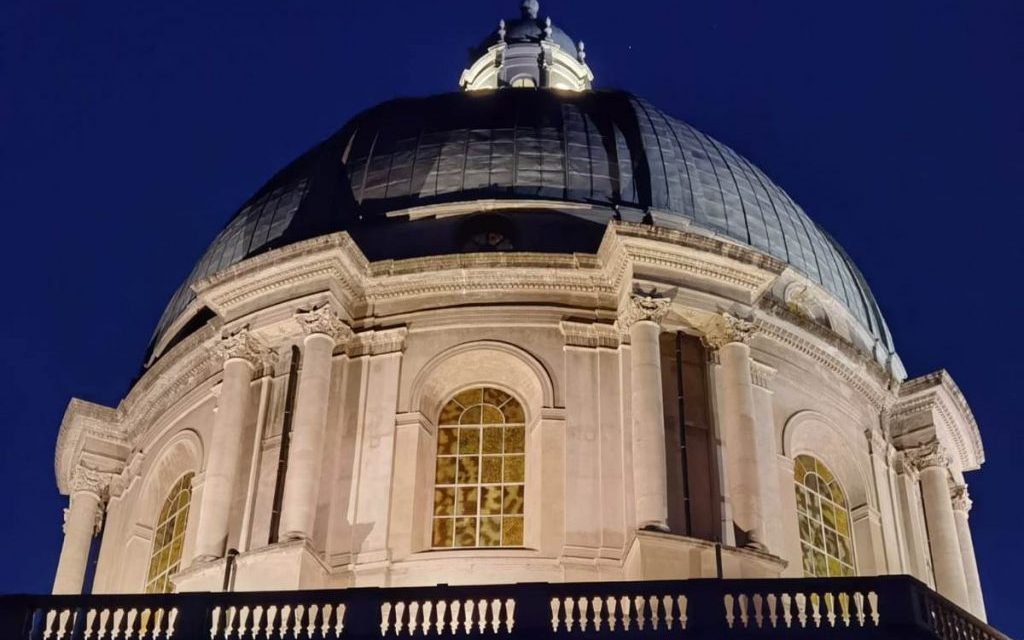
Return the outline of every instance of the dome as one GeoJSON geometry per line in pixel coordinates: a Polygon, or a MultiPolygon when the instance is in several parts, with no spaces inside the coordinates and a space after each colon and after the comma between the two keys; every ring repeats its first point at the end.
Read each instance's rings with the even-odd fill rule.
{"type": "Polygon", "coordinates": [[[194,300],[191,285],[247,258],[288,244],[339,231],[348,231],[370,259],[394,259],[474,250],[466,241],[465,215],[441,219],[400,214],[409,208],[456,203],[517,201],[517,209],[500,217],[511,240],[492,249],[555,252],[595,251],[607,222],[618,216],[652,222],[660,226],[697,228],[743,244],[781,260],[831,293],[876,340],[875,355],[883,364],[893,352],[892,341],[873,296],[861,274],[840,246],[758,168],[728,147],[635,96],[621,91],[574,92],[514,89],[455,93],[390,101],[367,110],[277,174],[245,203],[220,233],[171,300],[156,329],[155,345],[174,324],[180,334],[183,321],[175,322],[194,300]],[[581,213],[550,214],[559,202],[589,205],[581,213]],[[521,208],[523,200],[539,203],[534,209],[521,208]]]}

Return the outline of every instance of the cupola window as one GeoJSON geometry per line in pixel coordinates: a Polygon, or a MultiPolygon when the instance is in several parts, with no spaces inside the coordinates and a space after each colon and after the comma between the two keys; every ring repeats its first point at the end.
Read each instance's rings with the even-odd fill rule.
{"type": "Polygon", "coordinates": [[[525,418],[522,405],[508,393],[489,387],[477,387],[457,394],[443,406],[438,420],[432,544],[433,548],[470,547],[516,547],[524,544],[525,430],[525,418]]]}
{"type": "Polygon", "coordinates": [[[145,593],[168,593],[173,592],[174,587],[169,578],[179,570],[181,561],[186,527],[191,497],[191,485],[194,473],[187,473],[178,480],[170,490],[163,504],[156,524],[145,588],[145,593]]]}
{"type": "Polygon", "coordinates": [[[804,575],[811,577],[854,576],[854,562],[849,513],[845,496],[834,476],[824,464],[812,457],[801,455],[795,459],[795,482],[804,575]]]}

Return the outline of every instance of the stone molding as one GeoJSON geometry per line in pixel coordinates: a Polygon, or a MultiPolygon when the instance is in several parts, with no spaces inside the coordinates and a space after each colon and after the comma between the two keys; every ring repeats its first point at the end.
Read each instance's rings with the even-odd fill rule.
{"type": "Polygon", "coordinates": [[[777,369],[755,360],[751,359],[751,373],[752,383],[756,386],[770,391],[772,381],[777,373],[777,369]]]}
{"type": "Polygon", "coordinates": [[[304,309],[297,310],[294,316],[305,336],[316,335],[325,335],[331,338],[337,344],[344,343],[352,337],[353,333],[349,326],[343,322],[327,301],[304,309]]]}
{"type": "Polygon", "coordinates": [[[936,433],[942,432],[942,441],[951,445],[961,471],[977,469],[984,462],[985,456],[977,423],[961,391],[945,370],[940,370],[905,382],[899,387],[898,397],[893,404],[890,420],[895,434],[908,436],[917,430],[930,429],[936,433]]]}
{"type": "Polygon", "coordinates": [[[955,485],[952,490],[952,504],[954,511],[959,511],[968,514],[971,509],[973,504],[971,498],[970,500],[968,489],[966,485],[955,485]]]}
{"type": "Polygon", "coordinates": [[[951,457],[944,447],[938,441],[934,441],[911,448],[902,450],[909,465],[913,467],[919,472],[923,471],[930,468],[948,468],[951,463],[951,457]]]}
{"type": "Polygon", "coordinates": [[[347,344],[346,352],[349,357],[372,356],[403,352],[408,331],[405,327],[383,330],[372,330],[354,334],[347,344]]]}
{"type": "Polygon", "coordinates": [[[736,343],[746,344],[752,339],[756,332],[754,323],[746,320],[741,319],[726,313],[722,313],[702,326],[703,332],[701,339],[707,349],[717,350],[729,344],[736,343]]]}
{"type": "Polygon", "coordinates": [[[215,348],[217,355],[225,361],[236,359],[240,359],[245,361],[255,368],[272,364],[275,356],[274,352],[253,335],[248,325],[231,332],[224,334],[215,348]]]}
{"type": "Polygon", "coordinates": [[[614,325],[595,323],[584,323],[568,321],[561,321],[560,327],[565,340],[565,345],[572,347],[617,349],[620,345],[620,333],[614,325]]]}
{"type": "Polygon", "coordinates": [[[660,324],[670,310],[672,302],[671,298],[658,296],[653,292],[635,292],[630,294],[626,301],[626,306],[620,316],[620,326],[626,329],[639,322],[646,321],[660,324]]]}

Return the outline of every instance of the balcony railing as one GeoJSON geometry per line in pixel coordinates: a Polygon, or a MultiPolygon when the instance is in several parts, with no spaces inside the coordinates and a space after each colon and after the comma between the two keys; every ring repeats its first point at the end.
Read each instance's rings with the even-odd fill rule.
{"type": "Polygon", "coordinates": [[[1003,640],[1005,636],[942,598],[912,577],[886,577],[827,579],[717,580],[446,586],[418,588],[364,588],[323,591],[196,593],[159,595],[0,596],[0,638],[35,640],[313,640],[429,638],[501,639],[552,638],[587,640],[598,638],[736,638],[938,638],[944,640],[1003,640]]]}

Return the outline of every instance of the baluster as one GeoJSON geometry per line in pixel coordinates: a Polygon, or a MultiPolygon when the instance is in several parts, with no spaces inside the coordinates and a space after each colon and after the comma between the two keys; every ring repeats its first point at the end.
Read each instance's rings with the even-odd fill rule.
{"type": "Polygon", "coordinates": [[[515,623],[515,617],[516,603],[514,599],[509,598],[505,600],[506,619],[505,623],[506,627],[506,632],[510,634],[512,633],[515,623]]]}
{"type": "Polygon", "coordinates": [[[116,608],[113,614],[113,622],[111,632],[111,636],[112,640],[116,640],[120,636],[121,630],[121,624],[125,616],[125,612],[123,608],[116,608]]]}
{"type": "Polygon", "coordinates": [[[854,592],[854,603],[856,611],[856,616],[859,626],[864,627],[866,618],[864,606],[865,604],[863,592],[854,592]]]}
{"type": "Polygon", "coordinates": [[[566,631],[569,632],[573,631],[574,619],[575,602],[571,597],[567,597],[563,600],[563,604],[565,611],[565,621],[566,631]]]}
{"type": "Polygon", "coordinates": [[[824,600],[826,612],[826,618],[830,626],[834,628],[836,619],[835,604],[834,594],[830,592],[826,592],[824,595],[824,600]]]}
{"type": "Polygon", "coordinates": [[[688,617],[687,616],[687,612],[688,600],[686,595],[680,595],[676,598],[679,610],[679,615],[680,627],[685,630],[687,626],[688,617]]]}
{"type": "Polygon", "coordinates": [[[238,609],[238,638],[244,638],[248,630],[248,620],[251,612],[249,606],[244,605],[238,609]]]}
{"type": "MultiPolygon", "coordinates": [[[[165,636],[169,640],[175,635],[175,628],[179,612],[178,608],[175,607],[170,609],[168,616],[168,624],[165,636]]],[[[103,618],[103,614],[101,612],[101,622],[103,618]]]]}
{"type": "Polygon", "coordinates": [[[605,605],[607,612],[607,619],[609,630],[613,632],[615,631],[618,620],[618,615],[617,606],[618,602],[614,596],[608,596],[605,601],[605,605]]]}
{"type": "Polygon", "coordinates": [[[154,623],[153,640],[158,640],[159,635],[165,630],[163,624],[166,614],[166,610],[162,607],[160,607],[155,610],[154,617],[154,623]]]}
{"type": "Polygon", "coordinates": [[[408,631],[409,635],[413,635],[417,629],[419,624],[418,619],[418,615],[420,608],[420,603],[417,601],[412,601],[409,605],[408,610],[409,614],[408,625],[408,631]]]}
{"type": "Polygon", "coordinates": [[[134,636],[135,623],[138,616],[138,612],[136,608],[130,608],[127,613],[127,620],[125,628],[125,636],[126,640],[130,640],[134,636]]]}
{"type": "Polygon", "coordinates": [[[336,637],[340,638],[344,628],[345,618],[347,607],[344,603],[340,603],[335,607],[336,617],[335,627],[334,629],[336,637]]]}
{"type": "Polygon", "coordinates": [[[807,620],[806,607],[806,595],[802,593],[796,593],[795,600],[798,612],[798,617],[801,627],[806,627],[807,620]]]}
{"type": "Polygon", "coordinates": [[[557,598],[551,598],[549,603],[551,615],[551,624],[553,632],[557,632],[560,620],[559,618],[559,614],[561,606],[561,601],[557,598]]]}
{"type": "Polygon", "coordinates": [[[649,602],[651,613],[652,630],[657,630],[659,626],[659,611],[658,600],[656,596],[649,596],[649,602]]]}
{"type": "Polygon", "coordinates": [[[110,620],[111,611],[107,608],[103,608],[99,614],[99,627],[97,636],[97,640],[104,640],[108,631],[107,625],[110,620]]]}
{"type": "Polygon", "coordinates": [[[623,625],[624,631],[629,631],[631,623],[631,615],[630,600],[628,596],[621,596],[619,603],[623,618],[623,625]]]}
{"type": "Polygon", "coordinates": [[[267,624],[265,629],[265,633],[268,638],[270,637],[276,624],[279,611],[278,607],[275,605],[271,605],[267,610],[267,624]]]}
{"type": "Polygon", "coordinates": [[[48,640],[52,637],[54,624],[57,613],[56,610],[50,609],[45,616],[45,623],[43,635],[43,640],[48,640]]]}
{"type": "Polygon", "coordinates": [[[672,598],[668,595],[662,596],[662,603],[665,614],[666,629],[670,630],[673,628],[674,620],[672,598]]]}
{"type": "Polygon", "coordinates": [[[490,604],[491,608],[491,625],[493,633],[497,633],[500,627],[500,612],[501,602],[497,599],[493,599],[490,604]]]}
{"type": "Polygon", "coordinates": [[[636,614],[637,626],[641,631],[645,628],[646,618],[645,611],[646,603],[645,599],[641,596],[638,595],[634,597],[634,605],[636,614]]]}
{"type": "Polygon", "coordinates": [[[306,630],[309,638],[313,639],[317,626],[317,619],[320,609],[319,605],[314,603],[309,606],[308,611],[309,616],[306,630]]]}
{"type": "Polygon", "coordinates": [[[320,627],[321,637],[325,639],[328,638],[332,627],[330,626],[332,615],[334,612],[334,608],[332,604],[327,603],[322,606],[321,613],[321,625],[320,627]]]}
{"type": "Polygon", "coordinates": [[[297,638],[298,638],[304,626],[305,605],[299,604],[294,607],[294,615],[291,633],[297,638]]]}
{"type": "Polygon", "coordinates": [[[849,595],[845,592],[841,592],[839,595],[840,615],[845,627],[849,627],[851,618],[850,615],[850,600],[849,595]]]}
{"type": "Polygon", "coordinates": [[[253,608],[253,613],[252,636],[253,640],[256,640],[261,630],[262,621],[264,612],[265,611],[262,605],[258,605],[253,608]]]}
{"type": "Polygon", "coordinates": [[[451,613],[452,615],[450,623],[450,628],[453,635],[457,634],[459,625],[461,608],[461,603],[458,599],[451,602],[451,613]]]}
{"type": "Polygon", "coordinates": [[[748,596],[745,594],[740,594],[737,599],[739,610],[739,617],[742,628],[749,628],[748,601],[748,596]]]}
{"type": "Polygon", "coordinates": [[[783,593],[781,597],[783,608],[783,617],[787,628],[791,628],[792,624],[792,597],[787,593],[783,593]]]}
{"type": "Polygon", "coordinates": [[[442,599],[437,602],[437,616],[435,629],[437,635],[443,635],[445,629],[446,617],[446,613],[448,609],[447,601],[442,599]]]}
{"type": "Polygon", "coordinates": [[[871,610],[871,616],[875,626],[879,626],[880,618],[880,614],[878,606],[878,596],[876,592],[870,591],[868,594],[868,600],[871,610]]]}
{"type": "Polygon", "coordinates": [[[83,636],[84,640],[90,640],[93,633],[93,626],[97,613],[95,609],[89,609],[86,614],[83,632],[83,636]]]}
{"type": "Polygon", "coordinates": [[[289,623],[292,610],[291,606],[286,604],[281,607],[280,612],[280,618],[278,630],[278,635],[282,638],[288,637],[286,635],[289,631],[289,623]]]}
{"type": "Polygon", "coordinates": [[[475,601],[468,599],[464,602],[464,630],[466,634],[471,633],[474,620],[475,601]]]}
{"type": "Polygon", "coordinates": [[[225,639],[231,636],[234,628],[234,623],[237,613],[236,606],[229,606],[226,610],[226,620],[223,635],[225,639]]]}
{"type": "Polygon", "coordinates": [[[764,627],[764,619],[763,610],[764,600],[762,595],[756,592],[752,597],[753,610],[754,614],[754,621],[757,628],[762,630],[764,627]]]}
{"type": "Polygon", "coordinates": [[[816,593],[810,593],[810,600],[812,612],[812,617],[815,627],[820,628],[822,616],[820,610],[820,596],[816,593]]]}
{"type": "Polygon", "coordinates": [[[595,595],[591,600],[591,609],[593,612],[593,622],[595,631],[600,631],[602,624],[602,617],[603,602],[601,598],[595,595]]]}
{"type": "Polygon", "coordinates": [[[581,631],[586,632],[587,630],[589,620],[588,615],[589,604],[585,597],[578,597],[577,603],[579,610],[579,620],[581,631]]]}
{"type": "Polygon", "coordinates": [[[57,640],[62,640],[68,632],[68,624],[71,617],[71,610],[65,609],[60,612],[58,619],[58,623],[56,637],[57,640]]]}
{"type": "Polygon", "coordinates": [[[728,593],[723,596],[723,603],[725,610],[725,617],[728,629],[733,629],[735,620],[734,607],[735,599],[733,595],[728,593]]]}
{"type": "Polygon", "coordinates": [[[394,605],[395,615],[395,622],[394,626],[396,635],[400,635],[404,627],[405,617],[404,615],[406,607],[405,603],[400,601],[394,605]]]}
{"type": "Polygon", "coordinates": [[[392,609],[392,604],[389,602],[385,602],[381,604],[380,610],[381,616],[380,630],[382,636],[386,636],[390,625],[390,616],[392,609]]]}
{"type": "Polygon", "coordinates": [[[146,636],[150,633],[149,623],[152,617],[152,610],[146,607],[141,613],[140,618],[140,623],[138,633],[139,640],[145,640],[146,636]]]}
{"type": "Polygon", "coordinates": [[[478,602],[477,610],[479,617],[478,626],[480,634],[485,631],[486,625],[487,602],[481,598],[478,602]]]}
{"type": "MultiPolygon", "coordinates": [[[[219,629],[221,610],[221,606],[215,606],[211,613],[211,617],[210,636],[211,640],[216,636],[219,629]]],[[[117,628],[119,625],[119,619],[118,615],[121,610],[115,611],[115,625],[113,638],[117,638],[117,628]]]]}
{"type": "Polygon", "coordinates": [[[424,635],[429,635],[430,629],[432,625],[433,602],[429,600],[426,600],[423,605],[422,631],[424,635]]]}
{"type": "Polygon", "coordinates": [[[768,593],[765,599],[767,605],[768,615],[768,621],[772,629],[777,628],[778,617],[777,612],[778,599],[774,593],[768,593]]]}

